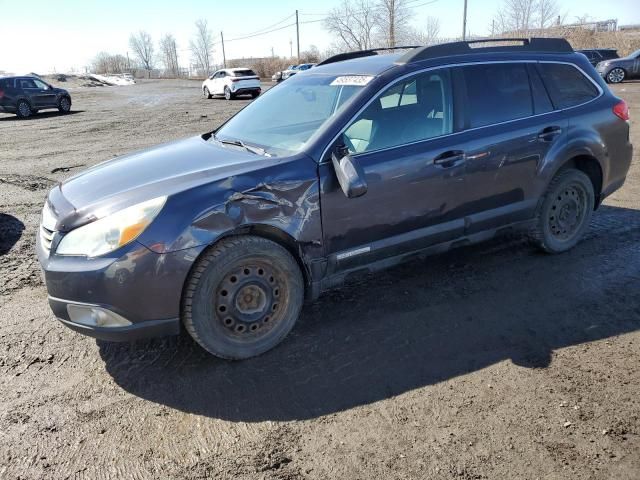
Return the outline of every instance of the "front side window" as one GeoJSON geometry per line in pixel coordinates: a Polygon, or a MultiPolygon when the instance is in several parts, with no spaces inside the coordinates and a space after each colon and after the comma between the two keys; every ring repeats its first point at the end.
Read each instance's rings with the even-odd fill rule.
{"type": "Polygon", "coordinates": [[[215,139],[224,140],[238,140],[246,144],[260,147],[272,155],[283,156],[293,154],[301,150],[316,132],[320,132],[323,125],[331,118],[343,110],[372,78],[367,76],[304,75],[294,77],[269,91],[243,109],[216,132],[215,139]]]}
{"type": "Polygon", "coordinates": [[[452,98],[449,74],[448,70],[422,73],[395,84],[387,89],[362,112],[356,118],[344,132],[342,140],[351,152],[355,154],[396,147],[425,140],[447,134],[452,133],[452,98]]]}
{"type": "Polygon", "coordinates": [[[548,91],[555,108],[560,109],[578,105],[586,102],[597,97],[599,92],[595,85],[579,70],[572,65],[553,63],[541,63],[537,66],[548,91]]]}
{"type": "Polygon", "coordinates": [[[513,120],[533,115],[533,104],[526,64],[522,63],[507,64],[497,63],[493,64],[471,65],[462,67],[467,90],[468,104],[465,108],[469,117],[469,127],[474,128],[513,120]]]}
{"type": "Polygon", "coordinates": [[[36,83],[37,88],[44,89],[48,89],[48,85],[41,81],[36,79],[35,81],[34,79],[35,85],[36,83]]]}

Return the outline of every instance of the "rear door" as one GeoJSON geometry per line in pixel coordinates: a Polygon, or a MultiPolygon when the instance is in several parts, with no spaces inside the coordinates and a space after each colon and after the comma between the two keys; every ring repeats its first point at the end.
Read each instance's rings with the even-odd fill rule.
{"type": "Polygon", "coordinates": [[[33,108],[38,108],[40,104],[39,94],[40,92],[32,78],[17,78],[16,81],[16,86],[21,92],[22,96],[26,97],[29,102],[33,108]]]}
{"type": "Polygon", "coordinates": [[[465,131],[462,135],[465,146],[465,175],[464,212],[468,221],[466,233],[471,234],[531,218],[534,214],[541,188],[537,183],[537,175],[549,153],[566,141],[568,121],[562,112],[554,111],[548,95],[540,78],[531,64],[523,62],[503,63],[468,65],[456,68],[453,74],[462,79],[460,83],[465,90],[465,131]]]}

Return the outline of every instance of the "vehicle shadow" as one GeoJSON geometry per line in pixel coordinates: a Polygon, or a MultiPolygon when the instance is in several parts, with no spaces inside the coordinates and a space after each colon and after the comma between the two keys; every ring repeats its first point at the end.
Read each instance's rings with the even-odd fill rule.
{"type": "Polygon", "coordinates": [[[40,119],[55,117],[63,117],[71,115],[79,114],[84,112],[84,110],[71,110],[70,112],[64,113],[59,112],[55,111],[39,112],[26,118],[20,118],[15,115],[0,117],[0,122],[11,121],[32,121],[40,119]]]}
{"type": "Polygon", "coordinates": [[[640,211],[603,206],[596,215],[588,237],[574,250],[555,256],[539,253],[520,237],[501,239],[412,262],[366,278],[329,293],[305,309],[293,333],[279,347],[258,358],[237,362],[226,362],[209,356],[185,334],[177,338],[120,344],[97,341],[108,372],[123,389],[142,398],[183,411],[233,421],[248,421],[308,419],[371,403],[475,371],[505,360],[524,368],[545,368],[551,363],[553,350],[640,330],[640,250],[640,211]]]}
{"type": "Polygon", "coordinates": [[[24,224],[16,218],[8,214],[0,213],[0,256],[6,255],[18,241],[20,239],[25,228],[24,224]]]}

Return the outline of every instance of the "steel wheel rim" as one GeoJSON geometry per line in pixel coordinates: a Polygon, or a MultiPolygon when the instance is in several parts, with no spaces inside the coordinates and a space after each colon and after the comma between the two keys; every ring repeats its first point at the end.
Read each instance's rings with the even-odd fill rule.
{"type": "Polygon", "coordinates": [[[19,108],[19,110],[22,116],[29,116],[30,112],[30,108],[26,102],[21,102],[19,108]]]}
{"type": "Polygon", "coordinates": [[[288,290],[284,275],[278,270],[272,266],[259,261],[247,263],[228,272],[218,286],[214,295],[215,321],[219,323],[225,335],[238,341],[252,342],[261,339],[275,329],[285,319],[286,307],[288,300],[288,290]]]}
{"type": "Polygon", "coordinates": [[[624,72],[622,69],[616,68],[609,73],[609,80],[613,83],[617,83],[621,82],[624,78],[624,72]]]}
{"type": "Polygon", "coordinates": [[[549,209],[548,220],[549,231],[553,237],[560,241],[569,241],[578,233],[583,223],[586,216],[588,207],[587,202],[588,196],[586,191],[579,183],[573,183],[556,193],[549,209]]]}

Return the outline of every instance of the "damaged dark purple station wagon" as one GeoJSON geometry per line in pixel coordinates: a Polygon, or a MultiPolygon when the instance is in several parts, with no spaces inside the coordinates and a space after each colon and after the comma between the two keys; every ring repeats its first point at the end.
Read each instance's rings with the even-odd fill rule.
{"type": "Polygon", "coordinates": [[[279,343],[294,326],[304,302],[341,283],[350,274],[383,268],[406,259],[488,239],[505,230],[523,228],[545,252],[557,253],[571,248],[581,239],[599,202],[623,184],[632,157],[626,104],[612,94],[584,56],[575,53],[563,39],[528,39],[502,46],[468,42],[409,49],[402,53],[379,54],[374,50],[338,55],[272,89],[213,132],[142,151],[95,166],[55,187],[47,198],[36,248],[44,271],[51,309],[64,324],[83,333],[111,341],[178,333],[184,327],[209,353],[236,360],[261,354],[279,343]]]}

